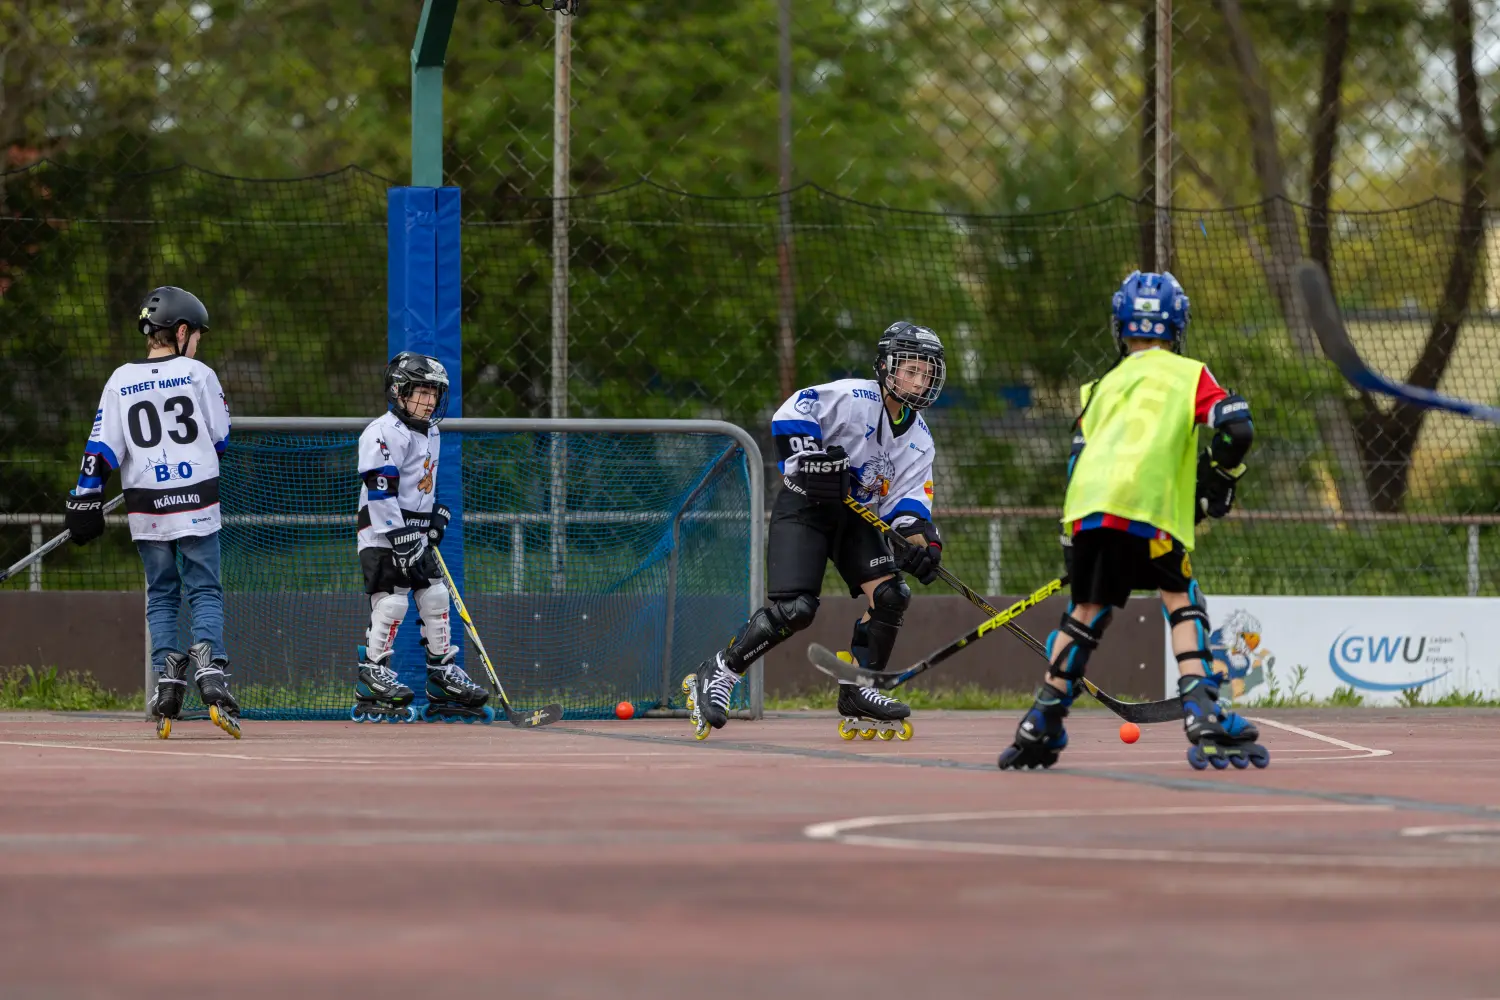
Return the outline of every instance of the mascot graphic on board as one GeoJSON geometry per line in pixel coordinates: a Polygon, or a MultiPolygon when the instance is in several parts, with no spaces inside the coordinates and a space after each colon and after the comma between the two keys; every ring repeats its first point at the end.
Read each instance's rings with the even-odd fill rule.
{"type": "Polygon", "coordinates": [[[1261,645],[1261,624],[1257,618],[1242,609],[1235,609],[1210,636],[1209,644],[1214,660],[1214,671],[1221,676],[1228,675],[1232,698],[1237,699],[1265,684],[1266,669],[1274,665],[1275,657],[1261,645]]]}

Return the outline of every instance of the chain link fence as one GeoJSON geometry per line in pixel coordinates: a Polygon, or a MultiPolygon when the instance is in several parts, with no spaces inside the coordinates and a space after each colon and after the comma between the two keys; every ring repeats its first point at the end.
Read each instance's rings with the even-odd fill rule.
{"type": "MultiPolygon", "coordinates": [[[[1500,309],[1486,202],[1498,43],[1492,3],[977,0],[969,2],[714,0],[593,0],[569,20],[567,410],[575,416],[722,416],[761,435],[790,375],[798,385],[868,371],[877,332],[903,315],[935,326],[950,348],[952,383],[931,421],[939,442],[938,497],[957,573],[1023,589],[1055,571],[1055,521],[1078,385],[1111,363],[1107,298],[1129,269],[1153,263],[1162,244],[1194,301],[1189,350],[1253,403],[1260,433],[1242,500],[1249,516],[1212,527],[1199,564],[1210,589],[1283,593],[1499,593],[1500,438],[1448,415],[1396,412],[1350,394],[1321,360],[1286,295],[1285,267],[1303,253],[1326,260],[1363,352],[1399,378],[1427,363],[1445,392],[1494,400],[1500,309]],[[1170,94],[1156,88],[1160,8],[1170,10],[1170,94]],[[775,39],[784,31],[792,70],[786,103],[775,39]]],[[[216,320],[204,355],[220,371],[237,414],[375,414],[385,336],[384,188],[407,180],[411,43],[419,3],[0,2],[0,140],[8,169],[0,178],[0,393],[0,563],[20,557],[68,488],[103,378],[139,347],[131,315],[144,289],[169,281],[198,291],[216,320]]],[[[465,412],[471,416],[547,416],[552,378],[556,17],[545,5],[463,1],[446,67],[445,169],[464,196],[465,412]]],[[[113,531],[105,544],[48,559],[46,586],[140,587],[129,543],[113,531]]]]}

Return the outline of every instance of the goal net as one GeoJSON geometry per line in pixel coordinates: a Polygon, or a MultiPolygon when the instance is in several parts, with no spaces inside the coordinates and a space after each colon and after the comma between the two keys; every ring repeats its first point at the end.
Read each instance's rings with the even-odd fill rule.
{"type": "MultiPolygon", "coordinates": [[[[456,419],[444,422],[442,463],[461,461],[462,508],[442,547],[506,694],[517,710],[558,701],[569,719],[612,716],[619,701],[631,701],[637,712],[682,712],[681,678],[723,645],[760,601],[763,517],[762,459],[753,440],[736,426],[714,421],[506,420],[456,419]]],[[[369,611],[356,551],[357,438],[366,421],[340,418],[240,418],[236,422],[221,474],[223,577],[231,683],[248,719],[346,719],[353,702],[357,646],[364,643],[369,611]]],[[[419,619],[413,603],[398,639],[394,666],[423,702],[425,671],[416,638],[419,619]]],[[[488,687],[487,677],[455,611],[452,637],[472,678],[488,687]]],[[[760,712],[758,669],[735,692],[735,709],[746,716],[760,712]]]]}

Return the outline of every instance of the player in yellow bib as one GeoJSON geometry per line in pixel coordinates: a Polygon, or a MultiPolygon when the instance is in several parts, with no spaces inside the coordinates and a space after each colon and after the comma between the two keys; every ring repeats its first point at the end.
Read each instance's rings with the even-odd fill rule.
{"type": "Polygon", "coordinates": [[[1159,590],[1180,671],[1179,688],[1193,767],[1265,766],[1269,759],[1252,724],[1218,706],[1219,678],[1212,673],[1207,608],[1190,566],[1195,524],[1206,516],[1220,518],[1229,513],[1254,432],[1246,400],[1223,389],[1204,365],[1181,354],[1189,316],[1189,299],[1173,275],[1136,272],[1127,277],[1112,301],[1112,321],[1121,359],[1101,379],[1084,387],[1072,447],[1063,517],[1063,542],[1073,601],[1047,643],[1050,665],[1035,700],[999,760],[1000,769],[1050,767],[1068,742],[1063,722],[1080,687],[1089,656],[1097,648],[1115,607],[1124,607],[1132,589],[1159,590]],[[1198,453],[1198,426],[1211,429],[1210,447],[1198,453]]]}

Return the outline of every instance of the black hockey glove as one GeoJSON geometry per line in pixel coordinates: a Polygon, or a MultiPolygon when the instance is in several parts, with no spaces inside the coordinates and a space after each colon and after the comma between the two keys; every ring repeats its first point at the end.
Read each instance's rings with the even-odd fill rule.
{"type": "Polygon", "coordinates": [[[451,518],[451,511],[444,505],[438,504],[433,508],[426,534],[429,546],[436,549],[441,543],[445,535],[446,528],[451,518]]]}
{"type": "Polygon", "coordinates": [[[898,568],[915,578],[924,585],[931,585],[937,578],[937,571],[941,562],[942,540],[936,526],[929,521],[908,514],[893,519],[892,525],[894,530],[909,542],[895,558],[898,568]]]}
{"type": "Polygon", "coordinates": [[[942,544],[934,543],[924,545],[913,541],[897,559],[898,568],[914,577],[924,585],[931,585],[937,578],[937,573],[941,560],[942,544]]]}
{"type": "Polygon", "coordinates": [[[796,473],[783,479],[787,487],[817,503],[841,504],[849,492],[850,474],[847,456],[842,446],[833,446],[825,452],[802,453],[799,457],[796,473]]]}
{"type": "Polygon", "coordinates": [[[1233,506],[1237,484],[1246,471],[1243,463],[1232,469],[1227,469],[1215,462],[1207,450],[1200,454],[1198,466],[1195,513],[1195,523],[1199,523],[1206,517],[1221,518],[1227,515],[1233,506]]]}
{"type": "Polygon", "coordinates": [[[101,492],[82,495],[70,493],[65,501],[65,527],[70,531],[70,540],[73,544],[81,546],[103,535],[105,521],[103,511],[104,498],[101,492]]]}
{"type": "Polygon", "coordinates": [[[394,559],[398,567],[407,577],[413,587],[425,586],[427,582],[440,576],[434,550],[427,544],[427,536],[421,527],[411,526],[391,531],[386,535],[392,546],[394,559]]]}

